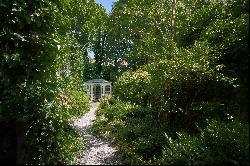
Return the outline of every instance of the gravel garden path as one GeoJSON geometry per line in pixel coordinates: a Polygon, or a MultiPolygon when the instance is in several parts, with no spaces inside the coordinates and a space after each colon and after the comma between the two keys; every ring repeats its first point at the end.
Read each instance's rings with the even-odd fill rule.
{"type": "Polygon", "coordinates": [[[77,158],[77,164],[82,165],[123,165],[122,158],[121,154],[119,154],[115,147],[107,140],[94,136],[90,129],[96,117],[95,116],[95,112],[99,105],[98,101],[97,103],[91,103],[90,111],[88,112],[82,117],[74,120],[74,125],[77,129],[81,133],[85,140],[85,147],[86,147],[82,154],[77,158]]]}

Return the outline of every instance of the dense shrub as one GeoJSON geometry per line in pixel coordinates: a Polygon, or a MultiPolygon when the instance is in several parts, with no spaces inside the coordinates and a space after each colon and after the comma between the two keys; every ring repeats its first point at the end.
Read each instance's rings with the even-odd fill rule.
{"type": "Polygon", "coordinates": [[[161,159],[158,162],[162,164],[180,164],[197,165],[216,164],[245,165],[249,165],[249,141],[248,143],[249,135],[249,126],[237,120],[227,123],[220,122],[215,120],[209,120],[206,128],[200,130],[200,134],[196,135],[191,135],[184,132],[179,132],[177,139],[173,139],[166,134],[167,143],[164,147],[161,159]]]}
{"type": "MultiPolygon", "coordinates": [[[[83,90],[81,78],[85,62],[83,57],[84,49],[79,48],[74,36],[71,32],[71,18],[67,13],[63,13],[61,9],[67,10],[66,6],[71,2],[67,1],[27,1],[3,0],[0,6],[0,16],[1,20],[0,27],[1,34],[0,39],[0,81],[0,104],[0,119],[6,121],[14,121],[14,127],[20,129],[17,133],[14,143],[17,143],[17,164],[72,164],[74,159],[74,155],[80,148],[79,140],[80,138],[69,125],[69,120],[76,116],[84,114],[88,109],[89,101],[87,95],[83,90]]],[[[13,159],[16,154],[11,154],[13,159]]]]}
{"type": "Polygon", "coordinates": [[[212,65],[215,59],[209,56],[208,51],[209,49],[206,45],[206,43],[199,43],[197,42],[194,47],[187,50],[175,48],[177,53],[172,60],[165,60],[147,65],[133,72],[126,72],[114,83],[114,95],[122,101],[126,101],[138,104],[144,107],[150,108],[151,112],[152,112],[163,120],[166,125],[174,130],[182,130],[183,129],[192,131],[197,130],[194,124],[198,122],[203,123],[206,118],[216,117],[222,120],[227,120],[228,115],[234,117],[240,114],[237,101],[234,100],[236,88],[235,87],[234,79],[224,76],[219,72],[222,70],[220,65],[215,67],[212,65]]]}
{"type": "MultiPolygon", "coordinates": [[[[101,101],[103,107],[98,109],[97,116],[97,120],[94,124],[93,131],[98,134],[109,138],[117,144],[118,148],[125,158],[127,164],[189,164],[193,165],[208,164],[248,164],[249,146],[248,137],[249,139],[249,127],[247,123],[239,121],[237,118],[228,118],[228,120],[224,122],[216,116],[206,116],[210,119],[204,120],[206,124],[202,123],[200,126],[197,122],[196,127],[198,128],[198,132],[194,133],[190,133],[183,130],[173,132],[170,128],[166,128],[163,122],[153,114],[150,110],[137,105],[127,103],[119,102],[109,105],[105,104],[101,101]],[[216,120],[212,118],[218,118],[216,120]]],[[[215,109],[217,107],[206,107],[203,111],[211,109],[215,109]]],[[[171,124],[175,126],[179,124],[171,124]]]]}
{"type": "Polygon", "coordinates": [[[186,47],[184,48],[192,47],[196,41],[207,41],[207,43],[210,48],[210,56],[217,57],[216,63],[224,66],[222,73],[226,76],[237,78],[237,84],[241,85],[237,89],[238,93],[235,98],[240,101],[241,112],[248,112],[249,101],[248,100],[249,88],[248,90],[249,75],[247,74],[249,71],[249,47],[248,43],[249,33],[249,1],[243,0],[233,0],[231,1],[226,1],[222,2],[216,1],[208,1],[200,3],[196,1],[191,3],[200,4],[198,7],[189,4],[189,2],[184,2],[179,1],[180,5],[177,8],[177,29],[176,44],[180,47],[186,47]],[[193,14],[185,14],[190,11],[193,14]]]}
{"type": "MultiPolygon", "coordinates": [[[[227,16],[222,16],[215,19],[211,9],[226,10],[229,9],[221,4],[216,4],[200,10],[191,17],[191,22],[195,28],[190,30],[190,40],[186,40],[186,36],[180,36],[187,45],[178,45],[182,43],[176,43],[177,47],[173,46],[169,52],[165,53],[160,57],[165,57],[148,64],[142,66],[136,70],[128,70],[121,75],[114,84],[113,92],[114,96],[119,102],[108,107],[104,104],[98,111],[99,118],[96,123],[95,129],[101,133],[105,133],[115,140],[120,150],[127,158],[128,164],[249,164],[249,146],[248,139],[249,137],[248,124],[237,119],[243,120],[247,118],[241,116],[242,112],[246,111],[248,100],[245,94],[248,90],[246,83],[248,76],[245,75],[248,70],[246,66],[248,61],[240,58],[236,50],[240,51],[244,57],[248,56],[246,42],[246,28],[248,26],[245,13],[231,17],[229,12],[227,16]],[[209,15],[212,19],[207,23],[205,15],[209,15]],[[168,140],[164,142],[163,136],[166,132],[168,140]],[[243,70],[237,67],[242,60],[243,70]],[[235,29],[238,33],[229,33],[230,29],[235,29]],[[199,23],[199,17],[203,17],[199,23]],[[192,36],[195,30],[196,35],[192,36]],[[241,59],[239,62],[235,59],[241,59]]],[[[233,8],[240,4],[233,2],[224,3],[233,8]]],[[[242,3],[243,6],[247,4],[242,3]]]]}
{"type": "Polygon", "coordinates": [[[96,114],[97,116],[97,120],[94,124],[93,131],[97,134],[108,137],[112,140],[118,145],[118,149],[122,152],[125,157],[126,162],[129,164],[147,164],[152,159],[154,155],[161,153],[161,147],[164,140],[164,127],[151,113],[150,115],[150,110],[146,110],[138,105],[120,102],[117,102],[111,105],[103,105],[102,108],[99,108],[96,114]]]}

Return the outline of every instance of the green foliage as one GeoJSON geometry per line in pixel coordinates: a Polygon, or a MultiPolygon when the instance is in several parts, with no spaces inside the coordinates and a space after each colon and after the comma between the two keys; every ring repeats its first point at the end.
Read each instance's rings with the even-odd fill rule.
{"type": "Polygon", "coordinates": [[[89,108],[88,96],[84,91],[82,83],[83,70],[85,66],[87,48],[91,46],[94,30],[92,21],[97,19],[92,9],[98,9],[98,5],[91,1],[90,2],[69,0],[61,1],[17,1],[13,0],[7,1],[5,0],[0,2],[0,14],[1,22],[0,27],[1,33],[0,38],[1,42],[0,47],[0,94],[1,100],[0,110],[1,118],[8,120],[12,119],[25,123],[25,129],[20,132],[24,133],[25,154],[24,159],[21,164],[74,164],[74,158],[81,146],[80,136],[69,125],[69,121],[74,117],[83,115],[89,108]],[[82,13],[82,9],[87,10],[82,13]]]}
{"type": "Polygon", "coordinates": [[[44,117],[43,121],[39,121],[32,125],[32,127],[28,130],[27,139],[28,143],[29,141],[28,154],[25,159],[27,164],[46,164],[44,163],[51,164],[73,164],[75,163],[74,159],[77,154],[81,149],[84,146],[82,138],[76,132],[72,127],[67,124],[69,122],[65,121],[57,120],[53,117],[45,118],[44,117]]]}
{"type": "MultiPolygon", "coordinates": [[[[226,122],[223,122],[219,119],[214,121],[213,117],[208,117],[213,120],[204,120],[207,125],[198,125],[198,132],[190,134],[182,130],[174,134],[170,129],[165,127],[163,121],[152,114],[151,109],[146,109],[138,105],[120,102],[108,105],[106,99],[105,103],[102,101],[97,113],[97,120],[94,124],[93,131],[98,134],[112,139],[117,145],[119,150],[124,156],[127,164],[189,164],[193,165],[208,164],[249,164],[249,144],[248,140],[249,136],[249,125],[236,119],[230,119],[226,122]]],[[[180,123],[183,119],[178,119],[180,123]]]]}
{"type": "Polygon", "coordinates": [[[86,63],[83,73],[83,80],[85,81],[94,79],[98,78],[96,74],[96,71],[95,64],[91,63],[91,60],[93,59],[89,58],[88,59],[86,62],[86,63]]]}
{"type": "Polygon", "coordinates": [[[169,40],[170,34],[170,27],[169,22],[171,22],[171,6],[168,0],[164,0],[160,1],[154,0],[149,1],[145,0],[137,1],[139,0],[125,1],[121,0],[114,3],[112,11],[109,15],[107,21],[105,30],[104,57],[105,59],[102,64],[103,76],[109,80],[116,80],[117,76],[121,73],[129,69],[136,69],[143,65],[151,62],[162,57],[161,53],[167,50],[163,45],[167,45],[169,40]],[[123,65],[123,62],[127,62],[129,65],[123,65]],[[158,56],[154,55],[158,54],[158,56]]]}
{"type": "Polygon", "coordinates": [[[201,133],[197,135],[190,135],[184,132],[178,133],[178,137],[175,139],[173,139],[167,135],[166,136],[167,141],[162,154],[162,158],[158,162],[162,164],[186,164],[190,165],[211,164],[221,164],[240,165],[244,164],[249,165],[249,141],[248,143],[249,135],[249,126],[237,120],[228,123],[224,123],[214,120],[210,120],[207,127],[203,129],[200,129],[201,133]]]}
{"type": "Polygon", "coordinates": [[[159,1],[135,0],[127,1],[121,0],[114,3],[112,13],[107,17],[103,7],[98,6],[93,0],[31,1],[2,0],[0,4],[1,31],[0,40],[0,81],[0,109],[1,117],[8,120],[12,119],[24,122],[27,126],[25,139],[27,154],[25,158],[25,163],[36,164],[72,164],[74,155],[79,149],[77,142],[81,139],[68,124],[71,119],[84,113],[88,108],[88,98],[82,86],[82,79],[86,80],[95,77],[101,77],[114,81],[114,98],[109,96],[101,101],[97,114],[97,121],[94,125],[94,132],[114,139],[122,153],[126,156],[129,164],[249,164],[248,152],[249,148],[247,126],[236,119],[245,119],[243,112],[248,115],[249,91],[248,61],[249,53],[248,43],[249,13],[249,1],[244,0],[206,1],[181,0],[175,1],[163,0],[159,1]],[[90,50],[95,51],[95,64],[90,63],[86,53],[90,50]],[[167,132],[167,142],[163,136],[167,132]]]}
{"type": "Polygon", "coordinates": [[[97,113],[97,122],[94,123],[94,130],[95,132],[108,137],[114,140],[118,147],[125,157],[127,164],[198,164],[248,164],[249,146],[248,140],[249,136],[248,125],[237,120],[230,119],[228,122],[222,122],[219,120],[206,120],[207,125],[198,128],[199,132],[195,134],[190,134],[182,131],[177,133],[177,135],[172,135],[169,129],[165,128],[163,123],[153,115],[151,111],[140,106],[121,102],[116,102],[112,104],[107,104],[108,100],[106,99],[102,101],[97,113]],[[165,135],[167,139],[163,139],[165,135]]]}
{"type": "MultiPolygon", "coordinates": [[[[194,108],[191,106],[195,103],[200,102],[212,102],[217,101],[219,104],[226,105],[230,103],[233,97],[234,92],[233,91],[235,85],[234,83],[234,79],[223,76],[220,72],[222,67],[218,65],[215,68],[211,65],[214,60],[207,53],[209,49],[206,47],[206,43],[196,43],[194,47],[188,50],[175,48],[177,53],[172,60],[165,60],[147,65],[133,72],[126,72],[114,83],[114,95],[123,101],[127,101],[151,108],[151,110],[157,113],[170,114],[174,113],[187,114],[192,113],[194,108]]],[[[184,127],[185,123],[183,123],[184,127]]]]}
{"type": "MultiPolygon", "coordinates": [[[[249,32],[248,33],[249,25],[249,19],[248,21],[249,13],[249,1],[241,0],[236,0],[232,1],[216,2],[209,3],[198,8],[194,10],[186,9],[184,10],[190,10],[190,15],[182,17],[189,17],[186,20],[182,18],[178,21],[180,25],[185,24],[189,26],[179,26],[177,32],[176,42],[179,47],[192,47],[193,43],[198,40],[203,41],[207,41],[210,48],[210,55],[217,58],[216,64],[224,66],[222,73],[226,76],[232,77],[237,79],[237,84],[239,84],[238,90],[238,94],[236,97],[240,102],[241,112],[248,112],[248,108],[249,102],[246,98],[248,98],[249,90],[248,86],[249,78],[248,74],[249,52],[248,44],[249,32]]],[[[183,12],[182,8],[180,4],[180,12],[183,12]]]]}
{"type": "Polygon", "coordinates": [[[118,63],[116,70],[120,70],[122,74],[118,76],[114,83],[113,94],[117,101],[110,105],[108,101],[102,102],[97,114],[98,118],[94,128],[97,133],[112,138],[117,144],[121,152],[126,156],[128,164],[243,164],[249,164],[249,141],[248,123],[243,120],[248,118],[243,116],[245,112],[248,117],[248,62],[249,52],[247,40],[248,36],[248,1],[178,1],[174,4],[169,1],[160,1],[161,3],[141,1],[121,1],[115,3],[110,19],[111,30],[107,37],[107,42],[112,44],[108,51],[113,55],[112,65],[120,58],[129,61],[129,70],[120,69],[118,63]],[[153,10],[157,7],[166,7],[162,12],[153,10]],[[167,141],[163,139],[165,132],[167,136],[167,141]],[[164,32],[162,37],[160,31],[164,32]]]}
{"type": "Polygon", "coordinates": [[[139,103],[143,102],[143,95],[145,95],[146,88],[149,83],[150,79],[150,75],[147,71],[137,70],[137,72],[126,72],[120,77],[119,78],[117,82],[115,82],[114,89],[115,95],[119,96],[120,99],[126,101],[133,101],[139,103]]]}
{"type": "MultiPolygon", "coordinates": [[[[146,110],[143,108],[137,105],[126,103],[116,101],[115,103],[109,105],[104,104],[102,100],[100,106],[96,113],[97,117],[97,121],[94,123],[93,130],[96,133],[114,140],[118,147],[125,157],[127,164],[145,164],[149,163],[150,159],[153,159],[153,156],[160,152],[162,142],[164,141],[164,134],[159,134],[164,129],[161,123],[151,114],[150,115],[150,110],[146,110]]],[[[109,102],[113,100],[112,98],[109,102]]]]}

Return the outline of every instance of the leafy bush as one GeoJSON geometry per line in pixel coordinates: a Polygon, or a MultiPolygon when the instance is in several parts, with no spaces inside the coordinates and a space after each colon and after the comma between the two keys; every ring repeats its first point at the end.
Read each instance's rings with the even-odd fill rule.
{"type": "Polygon", "coordinates": [[[248,164],[247,150],[249,146],[248,139],[248,126],[236,120],[241,116],[241,112],[247,110],[245,106],[248,102],[246,83],[248,79],[246,66],[248,60],[241,59],[238,55],[248,56],[246,39],[248,35],[246,31],[248,24],[247,19],[246,2],[232,1],[223,3],[207,2],[196,8],[191,10],[192,14],[188,16],[188,27],[177,27],[177,40],[170,50],[166,45],[162,46],[168,51],[153,55],[159,58],[134,70],[128,70],[121,75],[114,84],[113,95],[120,101],[109,107],[101,107],[98,114],[101,118],[97,120],[98,131],[103,132],[116,141],[122,153],[127,157],[130,164],[248,164]],[[168,141],[163,141],[163,132],[167,133],[168,141]],[[236,8],[244,10],[237,12],[236,8]],[[232,29],[238,32],[231,33],[232,29]],[[238,152],[242,148],[244,152],[238,152]],[[231,146],[233,150],[227,148],[231,146]],[[239,67],[242,63],[243,68],[239,67]],[[128,106],[133,104],[135,107],[128,106]]]}
{"type": "Polygon", "coordinates": [[[164,164],[186,164],[190,165],[211,164],[231,164],[238,165],[245,164],[249,165],[249,126],[237,120],[228,123],[224,123],[219,121],[213,120],[209,120],[206,128],[200,130],[200,134],[190,135],[184,132],[179,132],[177,138],[173,139],[167,135],[166,136],[167,143],[164,147],[162,158],[158,160],[159,163],[164,164]]]}
{"type": "Polygon", "coordinates": [[[160,121],[155,118],[151,113],[149,109],[146,109],[138,105],[127,103],[120,102],[116,101],[114,105],[107,105],[101,108],[99,107],[96,113],[97,119],[93,126],[93,131],[97,134],[107,137],[113,140],[117,144],[120,151],[125,157],[127,164],[145,164],[150,163],[150,160],[152,160],[154,155],[161,153],[161,147],[164,140],[164,128],[160,121]]]}
{"type": "MultiPolygon", "coordinates": [[[[83,90],[81,80],[85,63],[83,56],[86,48],[82,49],[72,33],[71,19],[68,8],[72,3],[72,1],[26,1],[4,0],[1,1],[0,10],[1,23],[0,28],[1,32],[0,57],[0,95],[1,99],[0,112],[1,118],[7,121],[13,121],[24,124],[20,132],[16,137],[23,137],[24,142],[18,140],[18,154],[23,153],[17,156],[19,164],[72,164],[74,155],[79,149],[81,145],[78,142],[80,138],[69,126],[69,122],[73,117],[83,115],[88,109],[88,99],[87,95],[83,90]]],[[[82,5],[88,5],[82,2],[82,5]]]]}
{"type": "MultiPolygon", "coordinates": [[[[170,128],[166,128],[162,120],[154,116],[155,115],[150,110],[134,104],[118,102],[112,105],[105,105],[97,111],[97,120],[94,124],[93,130],[98,133],[113,140],[117,144],[118,148],[125,158],[127,164],[182,164],[194,165],[207,164],[249,164],[249,127],[247,123],[239,121],[236,117],[228,117],[228,119],[224,121],[217,116],[215,109],[218,108],[217,104],[207,103],[207,107],[203,107],[204,114],[208,114],[207,118],[203,120],[206,123],[196,123],[196,127],[198,128],[198,132],[194,133],[186,132],[183,130],[173,132],[170,128]]],[[[204,102],[202,106],[206,106],[204,102]]]]}
{"type": "Polygon", "coordinates": [[[222,2],[216,1],[197,2],[192,1],[191,3],[200,4],[197,8],[196,5],[189,5],[190,2],[184,2],[179,1],[180,5],[177,5],[177,26],[176,44],[181,48],[183,47],[188,48],[193,46],[196,41],[206,41],[208,46],[210,47],[209,53],[211,57],[217,57],[214,65],[219,65],[224,66],[222,72],[226,76],[238,79],[236,81],[239,86],[237,89],[237,95],[235,95],[235,100],[239,100],[241,109],[241,112],[248,112],[249,100],[248,102],[249,87],[248,89],[249,75],[247,74],[249,71],[249,47],[248,43],[249,33],[248,28],[249,30],[249,1],[241,0],[234,0],[230,1],[226,1],[222,2]],[[193,14],[186,14],[187,11],[193,14]]]}
{"type": "MultiPolygon", "coordinates": [[[[117,103],[117,99],[116,101],[113,96],[109,95],[106,95],[101,99],[98,109],[101,109],[106,107],[110,105],[116,104],[117,103]]],[[[98,113],[98,110],[97,111],[98,113]]]]}
{"type": "Polygon", "coordinates": [[[29,164],[51,164],[55,165],[60,164],[75,164],[75,157],[81,149],[83,147],[84,147],[82,138],[72,127],[68,125],[68,121],[64,121],[56,120],[52,118],[47,119],[43,119],[43,123],[41,120],[37,123],[32,125],[32,128],[28,130],[27,137],[28,147],[27,145],[28,152],[24,160],[29,164]]]}
{"type": "Polygon", "coordinates": [[[125,72],[114,84],[114,95],[122,101],[125,101],[137,104],[150,109],[152,113],[162,119],[165,124],[174,131],[183,129],[191,131],[197,131],[195,124],[196,122],[203,123],[206,118],[216,117],[216,116],[222,120],[226,120],[228,116],[239,116],[239,108],[234,108],[239,104],[235,99],[236,86],[233,78],[226,77],[221,74],[221,66],[214,67],[213,63],[217,59],[209,56],[209,49],[204,42],[196,42],[192,48],[188,49],[181,49],[175,48],[177,53],[172,60],[165,59],[159,62],[152,63],[132,72],[132,71],[125,72]],[[234,107],[229,107],[234,103],[234,107]]]}

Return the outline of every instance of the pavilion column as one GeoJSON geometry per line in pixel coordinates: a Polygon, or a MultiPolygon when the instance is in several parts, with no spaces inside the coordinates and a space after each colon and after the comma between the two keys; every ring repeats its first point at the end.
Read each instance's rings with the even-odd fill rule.
{"type": "Polygon", "coordinates": [[[90,84],[90,91],[91,101],[93,101],[93,86],[94,85],[90,84]]]}
{"type": "Polygon", "coordinates": [[[110,96],[112,93],[112,87],[110,83],[110,96]]]}
{"type": "Polygon", "coordinates": [[[105,88],[104,90],[104,85],[102,85],[102,97],[104,96],[105,90],[104,92],[105,88]]]}

